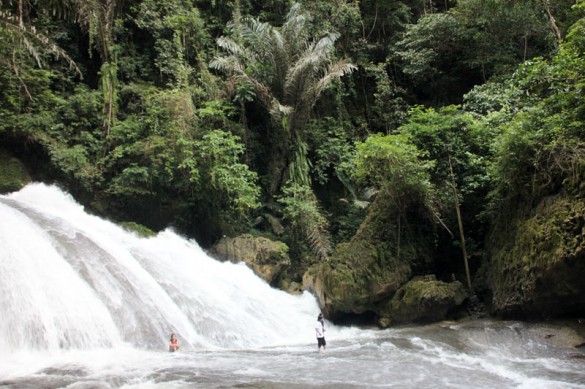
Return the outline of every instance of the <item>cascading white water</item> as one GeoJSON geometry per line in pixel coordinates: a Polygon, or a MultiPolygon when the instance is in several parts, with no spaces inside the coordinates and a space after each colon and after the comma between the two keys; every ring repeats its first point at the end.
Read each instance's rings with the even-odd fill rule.
{"type": "Polygon", "coordinates": [[[312,338],[311,329],[319,309],[312,295],[293,296],[271,288],[243,264],[221,263],[207,256],[195,242],[187,240],[168,230],[153,238],[140,238],[111,223],[89,214],[69,196],[54,186],[31,184],[19,192],[0,197],[0,335],[0,353],[12,353],[18,350],[92,349],[117,347],[126,344],[137,348],[158,350],[165,349],[170,333],[177,333],[185,349],[243,348],[303,342],[312,338]]]}
{"type": "Polygon", "coordinates": [[[291,388],[361,388],[388,387],[491,388],[496,387],[585,389],[585,352],[561,346],[563,339],[577,339],[571,330],[563,327],[485,320],[376,330],[327,326],[328,351],[317,353],[313,327],[319,309],[312,295],[292,296],[269,287],[243,264],[220,263],[208,257],[197,244],[168,230],[151,239],[139,238],[116,225],[85,213],[83,208],[56,187],[33,183],[19,192],[0,198],[0,388],[47,388],[200,389],[239,387],[291,388]],[[186,352],[170,353],[165,351],[170,332],[177,332],[186,352]]]}

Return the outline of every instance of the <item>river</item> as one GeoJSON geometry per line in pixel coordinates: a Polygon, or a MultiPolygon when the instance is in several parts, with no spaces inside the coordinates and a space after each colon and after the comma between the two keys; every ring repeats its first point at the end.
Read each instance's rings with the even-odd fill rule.
{"type": "Polygon", "coordinates": [[[585,351],[571,347],[574,330],[561,324],[484,320],[471,320],[394,328],[384,330],[326,325],[327,350],[318,353],[313,329],[319,309],[316,301],[309,293],[293,296],[270,287],[243,264],[221,263],[210,258],[194,241],[185,239],[169,229],[152,238],[141,238],[112,223],[89,214],[66,193],[53,186],[32,183],[20,191],[0,198],[0,388],[380,388],[585,388],[585,351]],[[183,348],[177,353],[166,352],[169,334],[176,333],[183,348]]]}

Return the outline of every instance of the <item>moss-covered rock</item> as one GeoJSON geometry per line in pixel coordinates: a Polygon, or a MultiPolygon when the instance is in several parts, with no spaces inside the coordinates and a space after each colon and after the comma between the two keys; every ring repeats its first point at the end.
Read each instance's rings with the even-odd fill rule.
{"type": "Polygon", "coordinates": [[[412,220],[400,220],[392,210],[389,199],[378,196],[370,208],[366,219],[350,242],[339,244],[331,258],[327,261],[311,267],[303,277],[303,287],[311,291],[317,296],[323,312],[332,319],[348,314],[359,314],[367,312],[377,312],[379,306],[391,298],[398,289],[415,275],[425,274],[430,266],[433,243],[430,239],[433,235],[431,224],[420,222],[425,219],[415,210],[411,210],[412,220]]]}
{"type": "Polygon", "coordinates": [[[434,275],[428,275],[414,278],[398,290],[394,295],[392,299],[385,304],[379,311],[379,324],[383,327],[396,324],[415,322],[431,322],[443,320],[447,318],[448,313],[461,306],[468,296],[467,292],[463,285],[458,281],[448,283],[437,280],[434,275]]]}
{"type": "Polygon", "coordinates": [[[219,260],[228,260],[234,262],[243,261],[248,264],[256,274],[264,279],[268,282],[273,285],[279,281],[280,277],[283,273],[291,264],[288,252],[288,247],[284,242],[275,241],[262,237],[256,237],[249,234],[245,234],[237,237],[223,237],[215,246],[210,249],[209,253],[219,260]]]}
{"type": "Polygon", "coordinates": [[[121,223],[122,227],[131,232],[133,232],[137,234],[142,237],[152,237],[156,235],[156,232],[153,231],[147,227],[141,224],[134,222],[123,222],[121,223]]]}
{"type": "Polygon", "coordinates": [[[31,179],[27,170],[21,161],[14,157],[4,150],[0,148],[0,193],[6,193],[21,190],[26,184],[30,183],[31,179]]]}
{"type": "Polygon", "coordinates": [[[544,199],[529,216],[512,218],[508,227],[494,231],[488,243],[489,254],[480,270],[480,279],[492,295],[492,312],[505,317],[524,318],[553,317],[584,313],[585,307],[585,202],[580,198],[557,195],[544,199]]]}
{"type": "Polygon", "coordinates": [[[386,258],[372,246],[368,246],[363,242],[356,242],[352,244],[340,244],[337,249],[335,257],[329,261],[310,268],[303,277],[303,284],[305,289],[313,291],[318,297],[321,307],[329,318],[347,313],[362,313],[374,310],[377,303],[392,296],[397,289],[409,279],[412,273],[410,266],[406,263],[392,257],[386,258]]]}

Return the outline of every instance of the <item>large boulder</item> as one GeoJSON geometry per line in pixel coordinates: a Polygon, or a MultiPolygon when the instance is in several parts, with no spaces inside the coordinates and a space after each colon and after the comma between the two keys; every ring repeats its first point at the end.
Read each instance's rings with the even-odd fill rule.
{"type": "Polygon", "coordinates": [[[406,210],[412,220],[400,219],[393,210],[391,199],[379,195],[369,209],[368,215],[350,242],[338,244],[330,259],[309,268],[303,277],[303,287],[316,295],[323,312],[332,320],[348,315],[376,313],[381,305],[388,301],[400,287],[416,275],[428,274],[432,265],[433,235],[433,224],[422,222],[424,211],[416,208],[406,210]]]}
{"type": "Polygon", "coordinates": [[[249,234],[245,234],[237,237],[223,237],[215,246],[210,249],[209,254],[220,260],[228,260],[234,262],[243,261],[258,275],[272,285],[278,282],[282,274],[290,265],[290,260],[288,252],[288,247],[284,242],[275,241],[262,237],[256,237],[249,234]]]}
{"type": "Polygon", "coordinates": [[[446,319],[449,313],[459,309],[469,295],[463,285],[458,281],[448,283],[437,280],[434,275],[416,277],[408,282],[396,292],[392,298],[378,311],[379,319],[379,326],[386,327],[390,325],[415,322],[421,323],[438,321],[446,319]]]}
{"type": "Polygon", "coordinates": [[[375,311],[378,303],[391,297],[412,276],[412,270],[407,261],[391,256],[385,257],[383,251],[379,251],[364,242],[355,242],[351,244],[341,244],[337,247],[335,256],[328,261],[312,267],[303,275],[303,286],[305,290],[312,291],[317,297],[322,310],[329,319],[350,314],[360,314],[375,311]]]}
{"type": "Polygon", "coordinates": [[[4,150],[0,148],[0,193],[6,193],[21,190],[26,184],[30,183],[31,179],[27,170],[21,161],[14,157],[4,150]]]}
{"type": "Polygon", "coordinates": [[[557,195],[545,199],[525,218],[512,218],[507,226],[501,226],[493,232],[488,248],[488,255],[480,270],[480,280],[491,297],[491,308],[493,313],[504,317],[515,318],[546,318],[570,315],[583,315],[585,311],[585,245],[585,203],[582,198],[570,197],[566,195],[557,195]]]}

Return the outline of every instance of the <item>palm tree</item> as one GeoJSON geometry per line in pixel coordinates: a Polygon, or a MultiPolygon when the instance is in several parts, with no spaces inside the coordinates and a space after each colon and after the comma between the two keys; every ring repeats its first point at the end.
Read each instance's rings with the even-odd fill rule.
{"type": "MultiPolygon", "coordinates": [[[[113,54],[114,40],[114,34],[113,30],[115,17],[122,0],[51,0],[41,3],[48,11],[74,21],[78,23],[83,31],[89,35],[90,45],[96,48],[102,62],[100,73],[102,90],[104,94],[104,113],[103,124],[105,135],[107,136],[115,118],[116,104],[117,72],[116,58],[113,54]]],[[[81,77],[81,72],[67,53],[40,32],[32,25],[26,22],[30,8],[29,0],[16,0],[16,14],[9,10],[0,9],[0,26],[13,33],[18,43],[24,46],[41,66],[39,51],[48,49],[64,58],[77,72],[81,77]]]]}
{"type": "Polygon", "coordinates": [[[42,67],[42,52],[48,52],[54,54],[66,60],[72,69],[82,78],[82,73],[75,63],[66,52],[48,37],[38,30],[30,22],[28,16],[28,11],[31,5],[25,0],[18,0],[15,5],[15,9],[0,9],[0,27],[12,43],[12,55],[0,59],[0,63],[8,66],[19,80],[28,98],[32,100],[33,98],[29,92],[27,86],[20,76],[21,70],[18,63],[15,58],[17,50],[24,49],[33,57],[39,67],[42,67]]]}
{"type": "MultiPolygon", "coordinates": [[[[233,36],[219,38],[216,43],[227,54],[216,58],[209,64],[212,68],[222,71],[234,78],[237,83],[250,85],[254,91],[256,99],[267,109],[274,121],[275,140],[270,153],[272,159],[269,167],[270,181],[269,194],[274,196],[286,182],[311,188],[306,130],[306,125],[316,102],[331,83],[354,70],[355,66],[346,60],[335,59],[335,43],[339,36],[337,32],[331,32],[317,39],[310,35],[308,29],[308,17],[301,12],[300,4],[295,3],[291,7],[284,24],[278,28],[253,18],[245,18],[240,21],[238,16],[229,26],[233,36]]],[[[325,242],[322,225],[310,227],[304,223],[307,237],[313,242],[312,246],[322,258],[327,257],[328,245],[324,243],[315,246],[315,242],[325,242]]],[[[304,200],[314,205],[316,198],[312,190],[308,191],[302,190],[304,200]]]]}

